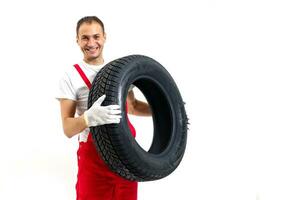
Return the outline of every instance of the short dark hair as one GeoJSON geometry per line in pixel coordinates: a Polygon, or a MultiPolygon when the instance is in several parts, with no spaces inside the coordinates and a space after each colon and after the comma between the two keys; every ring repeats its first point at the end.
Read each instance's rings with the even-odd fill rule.
{"type": "Polygon", "coordinates": [[[103,23],[98,17],[94,16],[86,16],[82,18],[77,22],[76,33],[77,37],[78,35],[78,33],[80,26],[84,23],[92,24],[90,23],[95,22],[98,23],[102,28],[104,34],[105,32],[104,25],[103,23]]]}

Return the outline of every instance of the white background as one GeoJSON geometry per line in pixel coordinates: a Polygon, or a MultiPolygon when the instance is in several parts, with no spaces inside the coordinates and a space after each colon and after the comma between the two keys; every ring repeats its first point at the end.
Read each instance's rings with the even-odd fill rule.
{"type": "Polygon", "coordinates": [[[58,1],[13,0],[0,2],[0,49],[1,53],[0,82],[1,99],[0,182],[0,199],[40,199],[75,199],[76,163],[77,138],[67,139],[62,132],[59,105],[54,96],[58,86],[57,81],[64,70],[82,58],[81,52],[75,42],[75,29],[77,20],[86,15],[96,15],[104,21],[107,34],[107,41],[103,55],[107,61],[131,54],[144,54],[157,60],[171,73],[181,92],[191,124],[189,129],[186,153],[182,162],[177,170],[169,176],[161,180],[139,184],[139,200],[164,199],[235,200],[274,200],[279,199],[292,200],[300,199],[300,130],[299,126],[300,114],[300,96],[299,92],[300,80],[299,60],[300,46],[300,7],[298,1],[285,0],[223,1],[219,0],[151,1],[140,0],[120,1],[58,1]]]}

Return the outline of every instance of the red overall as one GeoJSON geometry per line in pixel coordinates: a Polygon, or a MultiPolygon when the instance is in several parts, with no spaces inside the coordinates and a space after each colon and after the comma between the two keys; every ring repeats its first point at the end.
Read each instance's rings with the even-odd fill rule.
{"type": "MultiPolygon", "coordinates": [[[[77,200],[137,200],[137,182],[128,181],[120,176],[111,171],[107,165],[105,164],[93,143],[90,132],[88,136],[87,142],[79,142],[79,148],[77,152],[78,164],[78,171],[76,189],[77,196],[77,200]]],[[[80,75],[90,90],[91,84],[84,73],[78,65],[74,65],[80,75]]],[[[132,134],[135,138],[136,133],[134,128],[128,119],[128,124],[132,134]]],[[[127,111],[127,102],[126,104],[126,113],[127,111]]]]}

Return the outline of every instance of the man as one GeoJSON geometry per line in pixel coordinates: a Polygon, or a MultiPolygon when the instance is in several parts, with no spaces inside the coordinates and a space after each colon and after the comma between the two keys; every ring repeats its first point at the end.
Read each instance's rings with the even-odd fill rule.
{"type": "MultiPolygon", "coordinates": [[[[58,96],[56,98],[60,100],[62,122],[65,135],[70,138],[79,134],[79,148],[77,153],[78,157],[78,173],[76,186],[77,200],[133,200],[137,199],[137,183],[126,180],[111,171],[100,157],[93,144],[90,132],[89,127],[120,122],[121,115],[120,106],[118,105],[100,106],[105,99],[105,95],[101,96],[87,111],[87,104],[89,89],[91,83],[98,72],[104,65],[104,61],[102,53],[106,39],[106,35],[103,23],[100,19],[94,16],[89,16],[83,18],[78,21],[76,30],[77,38],[77,42],[83,54],[83,61],[69,68],[60,81],[60,87],[58,96]]],[[[128,113],[140,116],[151,116],[151,111],[149,105],[136,99],[132,90],[129,90],[127,98],[128,113]]],[[[134,137],[135,133],[134,128],[129,121],[129,127],[134,137]]]]}

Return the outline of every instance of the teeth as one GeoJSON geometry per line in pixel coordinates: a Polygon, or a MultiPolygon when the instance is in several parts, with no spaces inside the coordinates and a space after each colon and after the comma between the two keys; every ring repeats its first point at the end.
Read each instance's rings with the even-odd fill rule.
{"type": "Polygon", "coordinates": [[[89,52],[90,51],[94,51],[98,49],[98,47],[94,48],[90,48],[85,50],[89,52]]]}
{"type": "Polygon", "coordinates": [[[85,50],[94,50],[99,48],[97,47],[93,48],[88,48],[85,50]]]}

